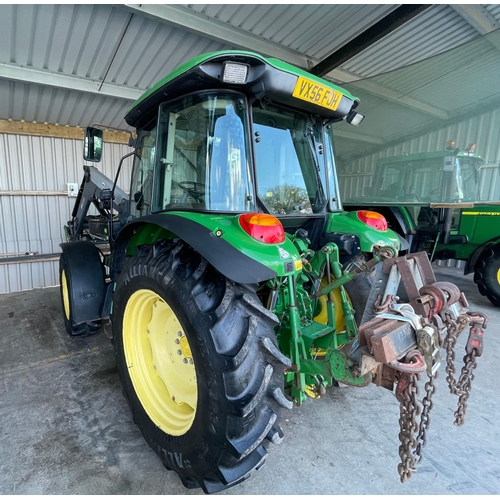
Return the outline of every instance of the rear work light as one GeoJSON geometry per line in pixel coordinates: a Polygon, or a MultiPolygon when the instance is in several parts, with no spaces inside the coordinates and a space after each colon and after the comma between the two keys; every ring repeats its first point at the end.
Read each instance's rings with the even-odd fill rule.
{"type": "Polygon", "coordinates": [[[258,241],[270,244],[278,244],[284,242],[285,238],[285,233],[281,222],[275,217],[269,214],[255,213],[248,213],[240,216],[239,221],[242,228],[245,232],[258,241]]]}
{"type": "Polygon", "coordinates": [[[223,67],[222,81],[226,83],[242,84],[246,83],[248,73],[249,65],[241,63],[224,62],[223,67]]]}
{"type": "Polygon", "coordinates": [[[376,212],[372,211],[367,211],[363,210],[357,212],[357,217],[364,223],[370,227],[380,231],[387,231],[388,227],[387,221],[384,216],[376,212]]]}

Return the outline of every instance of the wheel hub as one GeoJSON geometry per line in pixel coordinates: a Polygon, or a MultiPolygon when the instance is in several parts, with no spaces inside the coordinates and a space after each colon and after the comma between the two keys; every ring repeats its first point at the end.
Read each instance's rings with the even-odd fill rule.
{"type": "Polygon", "coordinates": [[[124,315],[123,334],[123,341],[126,361],[134,389],[146,412],[153,422],[166,433],[176,436],[182,435],[189,430],[194,420],[197,403],[197,384],[195,367],[189,342],[175,313],[165,300],[153,291],[144,289],[134,292],[128,300],[124,315]]]}

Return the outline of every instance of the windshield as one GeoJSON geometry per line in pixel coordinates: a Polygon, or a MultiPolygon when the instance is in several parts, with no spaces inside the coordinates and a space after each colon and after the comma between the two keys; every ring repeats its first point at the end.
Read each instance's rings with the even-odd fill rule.
{"type": "Polygon", "coordinates": [[[457,183],[462,195],[463,201],[477,201],[479,198],[479,194],[480,188],[479,184],[480,170],[483,160],[476,158],[459,157],[457,160],[458,165],[457,176],[457,183]]]}
{"type": "Polygon", "coordinates": [[[267,210],[274,215],[308,214],[321,213],[325,208],[327,201],[326,193],[325,158],[322,141],[322,126],[320,122],[314,123],[309,115],[269,104],[265,108],[254,106],[253,111],[255,163],[259,198],[267,210]]]}
{"type": "Polygon", "coordinates": [[[376,172],[371,185],[365,186],[362,197],[353,197],[343,201],[348,202],[364,202],[368,200],[372,203],[388,204],[386,203],[409,204],[448,203],[476,200],[478,195],[479,167],[483,160],[476,158],[445,156],[440,155],[433,157],[411,158],[395,161],[390,159],[382,159],[377,163],[376,172]]]}
{"type": "Polygon", "coordinates": [[[394,162],[384,166],[379,170],[380,176],[376,182],[375,191],[371,193],[374,197],[403,202],[438,201],[440,198],[440,187],[442,183],[443,169],[443,157],[435,158],[394,162]]]}
{"type": "Polygon", "coordinates": [[[253,188],[250,171],[246,130],[248,130],[245,98],[241,94],[206,92],[202,94],[194,94],[161,106],[158,128],[158,146],[154,185],[154,200],[153,211],[186,209],[205,210],[227,212],[242,212],[254,210],[253,188]]]}

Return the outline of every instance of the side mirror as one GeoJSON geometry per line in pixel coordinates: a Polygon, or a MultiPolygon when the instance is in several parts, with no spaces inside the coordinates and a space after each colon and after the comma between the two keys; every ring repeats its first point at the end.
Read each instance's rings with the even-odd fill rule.
{"type": "Polygon", "coordinates": [[[85,160],[93,162],[101,162],[103,139],[103,131],[99,129],[91,127],[87,127],[85,130],[84,148],[84,152],[83,156],[85,160]]]}

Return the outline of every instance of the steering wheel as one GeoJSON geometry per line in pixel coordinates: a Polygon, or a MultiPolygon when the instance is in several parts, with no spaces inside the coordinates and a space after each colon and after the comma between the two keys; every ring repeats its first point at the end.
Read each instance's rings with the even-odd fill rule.
{"type": "Polygon", "coordinates": [[[175,184],[180,188],[197,201],[202,202],[205,195],[205,184],[200,183],[192,181],[182,181],[175,184]]]}

